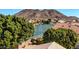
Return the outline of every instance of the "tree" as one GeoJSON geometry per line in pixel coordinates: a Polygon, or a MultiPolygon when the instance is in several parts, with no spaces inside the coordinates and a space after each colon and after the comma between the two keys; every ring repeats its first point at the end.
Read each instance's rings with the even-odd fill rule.
{"type": "Polygon", "coordinates": [[[43,35],[44,41],[43,39],[44,43],[45,43],[49,42],[54,41],[54,37],[55,33],[54,34],[55,30],[53,29],[48,29],[43,35]],[[53,38],[53,39],[52,40],[52,38],[53,38]]]}
{"type": "Polygon", "coordinates": [[[55,29],[57,30],[51,29],[48,30],[44,33],[43,38],[45,43],[52,42],[54,41],[58,43],[64,47],[69,49],[70,48],[75,48],[76,44],[78,40],[77,38],[77,34],[73,31],[69,29],[65,29],[59,28],[61,29],[55,29]]]}
{"type": "Polygon", "coordinates": [[[23,43],[21,42],[28,40],[26,39],[33,35],[34,29],[33,24],[30,23],[23,18],[18,17],[14,16],[9,16],[11,15],[6,16],[4,15],[0,15],[0,48],[9,48],[7,49],[12,48],[17,48],[18,44],[23,43]]]}
{"type": "Polygon", "coordinates": [[[51,20],[52,19],[47,19],[49,20],[42,20],[42,23],[45,24],[50,24],[51,20]]]}

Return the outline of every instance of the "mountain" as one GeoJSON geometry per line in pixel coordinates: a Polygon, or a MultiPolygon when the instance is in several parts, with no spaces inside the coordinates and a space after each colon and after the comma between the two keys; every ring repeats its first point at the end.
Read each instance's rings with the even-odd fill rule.
{"type": "Polygon", "coordinates": [[[56,10],[52,9],[42,9],[44,10],[36,9],[25,9],[21,11],[15,14],[15,15],[19,17],[23,17],[29,20],[30,18],[30,20],[34,19],[39,20],[37,19],[41,20],[50,19],[54,19],[55,17],[56,20],[61,19],[68,19],[66,20],[78,19],[77,17],[71,16],[69,17],[63,14],[56,10]]]}
{"type": "Polygon", "coordinates": [[[74,16],[70,16],[66,18],[73,20],[75,20],[73,19],[78,20],[79,18],[75,16],[74,16]]]}

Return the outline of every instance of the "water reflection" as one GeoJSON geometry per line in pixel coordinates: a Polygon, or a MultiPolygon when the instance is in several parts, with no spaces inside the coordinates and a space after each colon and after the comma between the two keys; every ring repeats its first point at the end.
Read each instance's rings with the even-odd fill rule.
{"type": "Polygon", "coordinates": [[[42,36],[44,32],[48,29],[52,27],[52,24],[40,24],[35,26],[34,36],[42,35],[40,36],[42,36]]]}

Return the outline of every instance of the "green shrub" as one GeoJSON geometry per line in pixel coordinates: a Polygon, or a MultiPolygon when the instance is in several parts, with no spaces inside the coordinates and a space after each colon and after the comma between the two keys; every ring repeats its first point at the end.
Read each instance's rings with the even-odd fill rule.
{"type": "Polygon", "coordinates": [[[42,40],[46,43],[55,41],[56,42],[63,46],[63,47],[68,48],[75,48],[75,46],[77,42],[77,34],[73,31],[69,29],[64,29],[60,28],[62,29],[55,29],[57,30],[51,29],[48,30],[44,33],[43,38],[45,40],[42,40]]]}
{"type": "Polygon", "coordinates": [[[13,16],[7,15],[9,16],[0,15],[0,48],[17,48],[18,44],[22,42],[28,40],[25,38],[28,38],[33,35],[34,29],[33,24],[30,23],[23,18],[15,17],[17,16],[13,16]]]}
{"type": "Polygon", "coordinates": [[[35,45],[43,44],[44,43],[42,38],[38,38],[36,39],[31,39],[32,44],[35,45]]]}
{"type": "Polygon", "coordinates": [[[45,24],[50,24],[51,20],[52,19],[47,19],[49,20],[42,20],[42,23],[45,24]]]}
{"type": "Polygon", "coordinates": [[[55,34],[55,30],[53,29],[48,29],[43,35],[43,37],[44,41],[43,39],[44,43],[51,42],[52,40],[52,42],[56,40],[54,40],[55,34]]]}

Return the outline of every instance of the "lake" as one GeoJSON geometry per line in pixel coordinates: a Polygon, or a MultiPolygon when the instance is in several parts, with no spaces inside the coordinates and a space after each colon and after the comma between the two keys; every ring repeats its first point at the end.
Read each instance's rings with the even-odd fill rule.
{"type": "Polygon", "coordinates": [[[41,35],[42,36],[44,32],[48,29],[52,28],[52,24],[40,24],[35,26],[34,36],[38,36],[41,35]]]}

